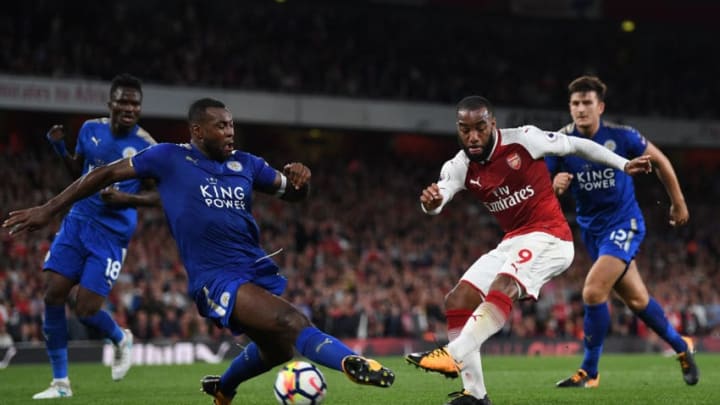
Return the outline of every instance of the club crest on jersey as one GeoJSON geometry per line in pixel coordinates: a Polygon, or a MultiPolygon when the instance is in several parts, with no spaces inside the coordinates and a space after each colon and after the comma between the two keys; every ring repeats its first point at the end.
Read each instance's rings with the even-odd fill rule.
{"type": "Polygon", "coordinates": [[[617,146],[614,140],[607,140],[604,144],[604,146],[608,149],[614,152],[617,146]]]}
{"type": "Polygon", "coordinates": [[[517,153],[512,154],[506,158],[507,163],[509,167],[515,170],[521,169],[520,168],[522,164],[522,161],[520,157],[517,153]]]}
{"type": "Polygon", "coordinates": [[[220,299],[220,304],[224,307],[228,307],[230,298],[230,293],[228,292],[223,292],[220,299]]]}
{"type": "Polygon", "coordinates": [[[235,172],[238,172],[242,171],[243,168],[241,163],[237,161],[231,160],[227,162],[226,165],[228,168],[229,169],[235,172]]]}
{"type": "Polygon", "coordinates": [[[137,154],[137,150],[133,147],[125,147],[122,152],[123,158],[127,158],[132,157],[137,154]]]}

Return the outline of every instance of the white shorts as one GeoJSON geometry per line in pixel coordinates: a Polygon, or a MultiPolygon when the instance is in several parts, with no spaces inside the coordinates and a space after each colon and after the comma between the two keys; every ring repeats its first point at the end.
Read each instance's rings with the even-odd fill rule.
{"type": "Polygon", "coordinates": [[[565,241],[546,233],[540,232],[534,232],[528,234],[516,236],[502,241],[496,248],[480,257],[461,277],[461,281],[468,283],[478,290],[483,297],[486,295],[493,280],[500,274],[508,275],[516,280],[521,290],[519,298],[528,298],[537,299],[540,289],[546,282],[565,271],[573,261],[574,255],[574,247],[572,241],[565,241]]]}

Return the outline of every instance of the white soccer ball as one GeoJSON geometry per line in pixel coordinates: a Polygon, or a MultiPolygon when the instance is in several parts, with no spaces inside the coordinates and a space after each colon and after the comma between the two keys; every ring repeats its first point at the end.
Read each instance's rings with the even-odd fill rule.
{"type": "Polygon", "coordinates": [[[327,393],[327,385],[323,375],[319,369],[312,364],[301,361],[294,361],[285,365],[278,373],[274,386],[274,394],[280,405],[318,405],[322,403],[327,393]]]}

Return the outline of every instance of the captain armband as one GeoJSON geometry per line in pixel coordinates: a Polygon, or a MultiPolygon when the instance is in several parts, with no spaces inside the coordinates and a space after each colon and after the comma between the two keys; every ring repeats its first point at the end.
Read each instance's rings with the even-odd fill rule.
{"type": "Polygon", "coordinates": [[[280,186],[277,191],[276,190],[275,196],[280,197],[284,195],[286,190],[287,184],[287,178],[283,173],[279,173],[281,177],[281,182],[280,186]]]}

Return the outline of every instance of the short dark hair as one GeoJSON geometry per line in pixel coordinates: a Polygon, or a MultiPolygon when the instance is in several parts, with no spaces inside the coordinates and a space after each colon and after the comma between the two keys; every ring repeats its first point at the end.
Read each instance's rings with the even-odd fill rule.
{"type": "Polygon", "coordinates": [[[465,110],[472,111],[480,109],[484,107],[492,115],[494,115],[494,110],[492,105],[487,98],[480,96],[474,95],[472,96],[468,96],[459,101],[457,105],[456,111],[465,110]]]}
{"type": "Polygon", "coordinates": [[[193,102],[190,106],[188,112],[188,121],[191,123],[196,123],[204,119],[206,112],[207,108],[226,108],[226,105],[222,102],[216,99],[210,98],[202,98],[193,102]]]}
{"type": "Polygon", "coordinates": [[[604,101],[607,89],[607,86],[598,77],[586,75],[577,78],[568,85],[568,97],[575,93],[584,93],[594,91],[597,95],[599,101],[604,101]]]}
{"type": "Polygon", "coordinates": [[[127,73],[123,73],[116,76],[112,79],[110,90],[110,99],[119,86],[120,87],[135,89],[142,95],[142,83],[140,79],[127,73]]]}

